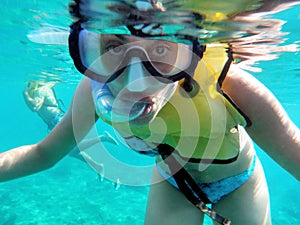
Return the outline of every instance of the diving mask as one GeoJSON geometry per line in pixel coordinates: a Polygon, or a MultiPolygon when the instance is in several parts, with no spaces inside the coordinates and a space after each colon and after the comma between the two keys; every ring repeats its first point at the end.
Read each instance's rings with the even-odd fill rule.
{"type": "Polygon", "coordinates": [[[205,48],[199,44],[196,39],[188,41],[190,44],[175,43],[163,40],[157,40],[135,37],[132,42],[132,36],[122,35],[99,34],[82,28],[80,23],[73,23],[69,41],[69,46],[71,55],[78,70],[86,76],[102,83],[108,83],[120,76],[130,63],[132,57],[138,57],[151,75],[159,79],[166,81],[177,81],[192,74],[201,58],[205,48]]]}

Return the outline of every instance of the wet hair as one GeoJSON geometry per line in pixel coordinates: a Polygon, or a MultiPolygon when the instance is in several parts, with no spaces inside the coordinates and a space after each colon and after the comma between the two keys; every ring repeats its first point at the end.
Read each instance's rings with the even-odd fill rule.
{"type": "Polygon", "coordinates": [[[82,0],[75,0],[71,2],[69,2],[68,6],[68,10],[70,14],[74,19],[79,20],[80,18],[84,18],[83,17],[80,13],[79,5],[81,1],[82,0]]]}

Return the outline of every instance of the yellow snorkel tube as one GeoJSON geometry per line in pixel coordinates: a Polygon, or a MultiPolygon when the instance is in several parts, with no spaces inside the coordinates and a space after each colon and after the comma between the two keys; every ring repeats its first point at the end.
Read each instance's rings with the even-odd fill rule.
{"type": "Polygon", "coordinates": [[[30,97],[34,97],[35,92],[38,90],[39,82],[37,81],[31,81],[27,82],[27,93],[28,93],[30,97]]]}

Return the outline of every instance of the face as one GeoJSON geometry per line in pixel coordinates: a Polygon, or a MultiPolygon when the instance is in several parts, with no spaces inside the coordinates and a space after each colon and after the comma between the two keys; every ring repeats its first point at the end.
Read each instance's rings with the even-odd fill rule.
{"type": "Polygon", "coordinates": [[[152,60],[151,63],[162,72],[167,73],[173,69],[173,64],[171,64],[177,56],[178,49],[176,44],[169,42],[151,40],[143,41],[139,38],[128,36],[104,35],[101,41],[101,53],[106,55],[103,59],[104,64],[108,67],[108,70],[113,70],[113,67],[124,62],[126,67],[121,75],[107,84],[115,100],[115,107],[113,108],[133,113],[139,112],[141,115],[132,122],[138,124],[149,122],[154,118],[160,108],[169,100],[170,96],[174,91],[177,84],[176,82],[163,82],[150,74],[142,62],[144,60],[152,60]],[[132,52],[137,48],[139,51],[132,52]],[[136,54],[130,55],[130,50],[131,52],[136,54]],[[124,57],[130,58],[124,60],[124,57]]]}
{"type": "Polygon", "coordinates": [[[129,121],[140,124],[149,122],[153,119],[164,105],[168,102],[175,91],[177,86],[177,81],[193,74],[199,59],[199,51],[202,49],[195,40],[186,41],[191,44],[175,43],[163,40],[156,40],[123,35],[116,35],[100,34],[76,27],[78,32],[73,32],[78,36],[71,36],[71,55],[74,60],[76,66],[80,72],[101,84],[103,88],[100,88],[97,97],[97,103],[100,113],[106,120],[124,122],[129,121]]]}

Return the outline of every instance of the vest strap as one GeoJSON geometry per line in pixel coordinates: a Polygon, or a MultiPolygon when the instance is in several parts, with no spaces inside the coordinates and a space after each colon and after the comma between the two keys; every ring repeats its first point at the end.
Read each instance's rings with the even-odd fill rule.
{"type": "Polygon", "coordinates": [[[218,159],[200,158],[189,158],[181,156],[179,152],[176,150],[174,150],[174,154],[175,154],[179,155],[177,156],[184,160],[193,163],[197,163],[214,164],[229,164],[234,162],[238,159],[239,155],[239,150],[236,155],[231,158],[223,159],[218,159]]]}
{"type": "Polygon", "coordinates": [[[232,51],[231,51],[230,47],[229,47],[226,52],[227,52],[228,58],[222,70],[218,79],[217,85],[218,84],[217,90],[221,90],[222,84],[226,76],[233,61],[232,51]]]}
{"type": "Polygon", "coordinates": [[[160,144],[157,148],[159,153],[164,161],[168,166],[175,181],[177,185],[181,191],[190,202],[201,211],[220,224],[225,225],[229,225],[231,222],[227,219],[221,216],[206,205],[211,203],[211,202],[206,195],[200,188],[194,180],[180,163],[174,158],[173,153],[175,149],[169,145],[165,144],[160,144]]]}

